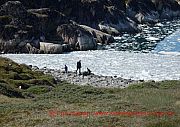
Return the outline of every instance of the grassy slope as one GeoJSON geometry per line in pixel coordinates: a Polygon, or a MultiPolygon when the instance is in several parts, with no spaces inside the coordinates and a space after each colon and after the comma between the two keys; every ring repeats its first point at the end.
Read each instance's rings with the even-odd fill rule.
{"type": "Polygon", "coordinates": [[[0,57],[0,93],[7,96],[12,97],[19,97],[24,98],[29,96],[31,97],[37,94],[45,92],[49,90],[53,87],[54,87],[56,83],[53,77],[51,76],[45,75],[41,72],[33,72],[28,65],[18,64],[8,59],[0,57]],[[19,87],[20,85],[22,89],[18,89],[19,87]]]}
{"type": "MultiPolygon", "coordinates": [[[[113,88],[109,89],[105,88],[94,88],[90,86],[80,86],[69,84],[65,82],[60,83],[56,85],[52,84],[52,80],[49,75],[45,78],[43,74],[39,75],[40,74],[34,74],[32,75],[38,75],[33,78],[38,79],[46,79],[47,81],[51,82],[50,84],[46,84],[46,86],[52,85],[54,86],[50,92],[47,91],[40,88],[38,84],[29,83],[29,80],[19,80],[22,82],[28,84],[30,87],[26,89],[20,91],[21,94],[27,93],[32,94],[35,98],[25,98],[28,97],[24,95],[25,99],[19,98],[11,98],[0,94],[0,126],[15,126],[19,127],[36,126],[42,126],[65,127],[69,126],[78,127],[141,127],[178,127],[180,124],[180,81],[167,81],[156,83],[152,82],[134,85],[126,89],[121,89],[113,88]],[[152,111],[172,111],[176,113],[174,116],[165,116],[161,117],[153,116],[148,116],[144,117],[140,116],[134,117],[136,116],[115,116],[109,115],[105,116],[96,116],[90,115],[89,117],[73,116],[63,116],[57,115],[56,117],[52,117],[47,113],[51,110],[57,111],[72,112],[72,111],[79,112],[97,112],[101,111],[116,112],[133,111],[137,112],[143,111],[147,112],[152,111]]],[[[1,76],[1,81],[8,86],[11,86],[12,91],[19,91],[15,88],[17,87],[16,80],[10,81],[9,82],[9,78],[3,78],[3,80],[1,76]]],[[[36,73],[31,71],[27,73],[36,73]]],[[[0,74],[0,75],[4,75],[4,72],[0,74]]],[[[1,61],[0,67],[2,64],[2,59],[1,61]]],[[[42,83],[40,86],[44,86],[42,83]]]]}

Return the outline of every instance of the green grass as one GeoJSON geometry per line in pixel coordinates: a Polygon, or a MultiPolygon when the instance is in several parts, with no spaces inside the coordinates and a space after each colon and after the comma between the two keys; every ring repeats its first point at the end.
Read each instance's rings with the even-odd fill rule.
{"type": "Polygon", "coordinates": [[[170,89],[168,88],[173,89],[174,88],[175,89],[180,88],[180,81],[174,80],[170,81],[166,81],[156,82],[150,82],[152,81],[136,84],[132,84],[134,85],[129,86],[129,89],[134,89],[139,88],[137,89],[144,88],[149,88],[164,89],[170,89]]]}
{"type": "Polygon", "coordinates": [[[0,94],[2,94],[11,97],[24,97],[22,98],[28,97],[24,95],[28,95],[31,94],[33,95],[37,93],[38,94],[43,93],[41,89],[41,92],[31,92],[32,88],[33,90],[35,86],[37,89],[38,87],[42,89],[42,86],[44,90],[47,87],[54,87],[56,84],[56,82],[53,77],[49,75],[45,75],[41,72],[36,72],[32,71],[30,67],[26,65],[22,64],[18,64],[9,59],[0,57],[0,94]],[[20,85],[22,89],[18,89],[19,87],[20,85]],[[26,93],[30,92],[29,93],[29,94],[26,93]],[[27,94],[24,94],[25,93],[27,94]]]}
{"type": "MultiPolygon", "coordinates": [[[[0,91],[5,91],[5,93],[11,93],[18,92],[23,95],[24,98],[17,98],[19,96],[15,95],[5,95],[7,94],[0,95],[0,125],[9,127],[20,126],[30,127],[35,126],[55,126],[68,127],[66,126],[74,127],[78,126],[79,127],[179,127],[180,123],[180,81],[147,82],[139,84],[135,84],[126,89],[112,88],[95,88],[91,86],[80,86],[68,83],[64,81],[54,85],[54,81],[52,77],[43,74],[39,72],[34,72],[30,71],[26,65],[21,65],[25,67],[16,70],[10,69],[10,71],[13,70],[10,74],[8,78],[1,78],[0,83],[3,89],[0,91]],[[125,116],[121,115],[117,116],[113,115],[107,115],[97,116],[91,115],[96,112],[174,112],[176,113],[172,116],[165,115],[160,117],[151,115],[147,116],[125,116]],[[55,112],[88,112],[93,113],[87,117],[79,116],[61,116],[60,114],[56,114],[55,117],[51,117],[49,113],[51,110],[55,112]],[[19,91],[15,88],[19,83],[23,83],[29,86],[28,88],[19,91]],[[27,98],[29,94],[33,95],[33,99],[32,97],[27,98]],[[6,92],[7,89],[11,92],[6,92]],[[43,80],[47,80],[49,84],[45,81],[43,80]],[[15,98],[10,98],[12,97],[17,97],[15,98]]],[[[7,72],[6,68],[3,72],[7,72]]],[[[17,65],[12,65],[15,67],[17,65]]]]}
{"type": "Polygon", "coordinates": [[[27,92],[32,93],[38,95],[46,93],[50,91],[52,89],[50,87],[46,86],[33,86],[29,88],[28,87],[27,92]]]}

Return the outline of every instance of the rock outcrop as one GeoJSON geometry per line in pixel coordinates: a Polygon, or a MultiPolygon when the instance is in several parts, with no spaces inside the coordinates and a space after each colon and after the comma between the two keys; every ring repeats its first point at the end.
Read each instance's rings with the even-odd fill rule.
{"type": "Polygon", "coordinates": [[[174,18],[180,17],[180,6],[176,0],[129,0],[127,4],[127,12],[128,16],[132,18],[134,20],[140,23],[155,23],[161,20],[167,19],[171,19],[170,20],[174,18]]]}
{"type": "Polygon", "coordinates": [[[26,45],[26,41],[30,39],[33,35],[36,36],[36,32],[34,32],[38,30],[33,29],[32,22],[29,22],[28,24],[28,20],[33,19],[33,16],[29,14],[21,3],[22,2],[16,1],[8,1],[7,3],[3,4],[0,8],[0,21],[4,23],[0,24],[0,33],[1,31],[0,38],[3,40],[0,42],[4,42],[4,47],[5,47],[3,51],[0,52],[12,52],[10,53],[18,52],[15,50],[19,50],[17,51],[20,52],[19,49],[26,45]],[[14,49],[13,51],[10,49],[14,49]],[[8,49],[9,46],[9,51],[8,49]]]}
{"type": "Polygon", "coordinates": [[[127,14],[134,20],[139,22],[140,23],[147,23],[145,22],[151,23],[158,22],[159,18],[159,14],[156,10],[155,4],[152,4],[154,3],[150,0],[129,0],[127,4],[127,14]]]}
{"type": "Polygon", "coordinates": [[[63,52],[63,50],[62,45],[58,44],[54,44],[45,42],[40,42],[40,49],[39,53],[52,54],[59,54],[63,52]]]}
{"type": "Polygon", "coordinates": [[[114,42],[114,39],[112,35],[108,34],[98,30],[92,28],[84,25],[78,25],[81,27],[90,32],[96,40],[97,43],[105,44],[109,44],[114,42]]]}
{"type": "MultiPolygon", "coordinates": [[[[61,4],[60,9],[65,15],[69,17],[73,20],[80,24],[86,25],[96,29],[102,30],[99,26],[99,24],[103,22],[105,24],[111,27],[117,31],[118,31],[117,35],[118,34],[121,32],[137,32],[137,29],[135,23],[131,23],[133,22],[127,18],[124,12],[126,11],[125,2],[125,0],[75,0],[77,1],[72,0],[66,1],[68,0],[61,0],[59,3],[61,4]]],[[[111,34],[111,30],[109,29],[105,31],[111,34]]]]}
{"type": "Polygon", "coordinates": [[[0,37],[4,43],[2,44],[7,48],[1,50],[1,52],[10,53],[16,53],[14,52],[22,53],[20,52],[26,53],[24,49],[25,49],[27,43],[29,43],[31,46],[37,48],[35,49],[40,49],[40,41],[51,40],[51,42],[54,41],[61,43],[62,42],[62,38],[58,36],[57,37],[56,30],[59,24],[66,23],[68,22],[64,15],[57,11],[52,9],[47,8],[37,9],[26,10],[22,3],[18,1],[8,1],[7,3],[3,4],[0,8],[0,33],[1,31],[0,37]],[[13,47],[14,50],[11,50],[10,47],[13,47]],[[9,46],[9,51],[8,49],[9,46]]]}
{"type": "Polygon", "coordinates": [[[57,32],[59,36],[63,38],[64,42],[65,43],[69,45],[70,45],[71,49],[74,50],[72,49],[79,50],[92,50],[97,48],[97,45],[95,40],[92,34],[88,31],[81,27],[76,24],[64,24],[62,25],[57,28],[57,32]]]}
{"type": "Polygon", "coordinates": [[[156,7],[156,8],[160,15],[160,19],[167,19],[171,20],[172,19],[180,16],[180,6],[176,0],[152,0],[154,3],[156,7]]]}
{"type": "MultiPolygon", "coordinates": [[[[118,24],[122,24],[126,25],[129,24],[130,21],[129,20],[124,13],[126,10],[125,0],[67,0],[54,0],[52,3],[50,0],[32,1],[20,0],[26,8],[45,8],[50,7],[55,9],[62,13],[67,17],[70,19],[75,21],[81,24],[87,25],[96,29],[100,28],[98,26],[102,21],[106,23],[107,24],[114,25],[120,28],[121,26],[124,31],[124,27],[118,24]]],[[[135,25],[134,27],[128,25],[128,29],[125,29],[126,31],[130,30],[131,31],[136,31],[134,29],[135,25]]],[[[5,1],[7,0],[3,0],[5,1]]]]}
{"type": "Polygon", "coordinates": [[[45,42],[55,44],[61,45],[62,49],[58,48],[58,51],[52,51],[52,49],[47,49],[47,52],[44,48],[44,53],[53,53],[70,51],[77,50],[93,50],[97,48],[97,43],[106,44],[112,43],[114,41],[113,36],[120,35],[123,33],[132,33],[140,31],[137,26],[138,23],[155,23],[163,19],[172,19],[180,16],[180,4],[179,0],[128,0],[128,2],[125,0],[56,0],[39,0],[41,1],[33,0],[29,1],[25,0],[20,0],[18,1],[14,0],[10,1],[6,0],[0,0],[0,52],[7,53],[36,53],[43,52],[41,49],[40,42],[45,42]]]}

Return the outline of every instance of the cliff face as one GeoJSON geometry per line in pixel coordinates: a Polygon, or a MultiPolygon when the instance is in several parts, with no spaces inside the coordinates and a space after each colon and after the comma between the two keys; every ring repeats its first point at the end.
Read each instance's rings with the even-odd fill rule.
{"type": "Polygon", "coordinates": [[[128,16],[137,21],[140,23],[154,23],[164,19],[168,19],[170,20],[172,19],[180,16],[180,7],[179,3],[175,0],[129,0],[127,4],[127,12],[128,16]]]}
{"type": "Polygon", "coordinates": [[[96,23],[97,24],[103,21],[114,23],[112,22],[117,23],[117,18],[114,17],[119,15],[123,18],[125,18],[125,17],[121,11],[125,11],[125,6],[123,1],[119,0],[80,0],[62,0],[58,3],[60,3],[60,5],[58,9],[73,20],[81,24],[85,24],[90,26],[97,27],[96,23]]]}
{"type": "MultiPolygon", "coordinates": [[[[22,3],[23,3],[23,4],[26,8],[27,9],[31,9],[32,8],[36,9],[40,8],[44,8],[48,7],[55,8],[60,5],[58,3],[59,0],[18,0],[19,1],[22,3]]],[[[2,0],[0,1],[0,5],[1,5],[9,1],[11,1],[9,0],[2,0]]],[[[18,1],[16,0],[11,0],[12,1],[18,1]]]]}
{"type": "MultiPolygon", "coordinates": [[[[180,16],[180,5],[178,4],[178,0],[110,0],[52,0],[23,0],[15,1],[1,0],[0,3],[0,52],[11,53],[17,52],[30,53],[28,52],[35,53],[44,52],[39,48],[42,47],[40,42],[46,42],[58,44],[62,46],[61,52],[65,51],[78,50],[83,50],[96,49],[97,43],[111,43],[113,39],[112,35],[118,35],[123,32],[138,32],[137,23],[153,23],[166,18],[168,19],[172,19],[180,16]],[[73,34],[71,33],[81,31],[82,37],[86,38],[78,38],[78,34],[73,34]],[[82,43],[82,40],[87,40],[87,43],[82,43]],[[79,43],[79,47],[73,46],[79,43]],[[77,42],[81,39],[81,43],[77,42]],[[72,38],[69,40],[66,38],[72,38]],[[67,33],[70,29],[71,31],[67,33]]],[[[51,48],[46,47],[45,49],[51,49],[51,51],[43,51],[45,52],[58,53],[58,51],[53,52],[51,48]]]]}
{"type": "Polygon", "coordinates": [[[56,29],[59,24],[67,23],[68,21],[66,17],[62,14],[61,13],[54,10],[48,9],[27,10],[25,8],[21,2],[17,1],[9,1],[2,5],[1,4],[0,13],[0,33],[1,31],[0,37],[1,47],[5,47],[4,48],[3,52],[12,52],[10,53],[19,52],[23,52],[27,53],[29,52],[25,47],[27,43],[30,43],[33,47],[38,48],[40,48],[39,42],[46,40],[44,39],[50,40],[54,39],[59,41],[63,40],[61,38],[56,36],[56,29]],[[13,48],[8,48],[11,47],[13,48]]]}
{"type": "MultiPolygon", "coordinates": [[[[89,4],[98,2],[99,3],[107,5],[114,6],[122,10],[125,10],[126,9],[125,2],[127,0],[19,0],[27,9],[32,8],[36,9],[39,8],[46,8],[48,7],[53,8],[57,10],[59,9],[59,10],[63,8],[70,8],[68,7],[72,8],[72,5],[81,5],[87,3],[85,4],[89,3],[89,4]]],[[[9,0],[1,0],[0,2],[0,6],[1,5],[9,1],[9,0]]],[[[18,1],[16,0],[10,0],[12,1],[18,1]]]]}

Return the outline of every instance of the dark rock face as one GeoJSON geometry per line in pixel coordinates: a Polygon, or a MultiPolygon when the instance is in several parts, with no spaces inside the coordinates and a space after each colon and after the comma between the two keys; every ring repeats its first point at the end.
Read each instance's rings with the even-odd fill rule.
{"type": "MultiPolygon", "coordinates": [[[[132,25],[131,22],[125,15],[125,1],[123,0],[75,0],[68,0],[70,1],[65,0],[61,0],[59,3],[64,6],[60,6],[59,8],[64,14],[80,24],[86,25],[96,29],[102,30],[99,28],[99,24],[103,22],[105,24],[111,27],[117,31],[118,31],[117,35],[118,34],[121,32],[126,31],[136,31],[136,27],[133,23],[132,25]]],[[[106,32],[110,33],[110,30],[106,31],[106,32]]]]}
{"type": "MultiPolygon", "coordinates": [[[[46,8],[42,9],[35,9],[29,10],[27,11],[20,1],[9,1],[1,6],[0,9],[0,23],[1,21],[0,27],[0,31],[2,34],[1,33],[0,38],[3,40],[0,42],[3,42],[4,50],[1,50],[1,52],[10,53],[20,52],[27,53],[30,51],[28,50],[24,50],[26,46],[27,43],[30,43],[32,47],[35,47],[36,49],[40,49],[40,41],[50,40],[53,41],[57,41],[60,43],[62,42],[62,38],[58,37],[56,33],[56,30],[59,24],[66,23],[67,21],[63,14],[55,10],[50,9],[46,8]],[[8,47],[11,47],[11,45],[13,50],[8,49],[8,47]]],[[[36,53],[38,52],[33,52],[36,53]]]]}
{"type": "Polygon", "coordinates": [[[153,0],[154,3],[156,7],[158,12],[159,12],[161,20],[162,19],[172,19],[176,17],[179,17],[180,15],[180,6],[176,0],[153,0]]]}
{"type": "Polygon", "coordinates": [[[157,22],[162,19],[172,19],[176,17],[180,17],[180,4],[179,0],[129,0],[126,7],[126,0],[52,0],[28,0],[20,0],[18,1],[14,0],[10,1],[6,0],[1,0],[0,3],[0,52],[7,53],[61,53],[65,51],[80,50],[89,50],[97,48],[97,43],[106,44],[112,43],[114,40],[113,35],[119,35],[123,32],[133,33],[140,31],[137,27],[137,23],[153,23],[157,22]],[[46,48],[41,48],[43,44],[46,48]]]}
{"type": "Polygon", "coordinates": [[[67,23],[69,22],[65,16],[61,13],[56,10],[55,10],[48,8],[43,8],[39,9],[31,9],[27,11],[34,16],[35,16],[36,20],[36,23],[34,23],[36,28],[43,33],[43,34],[47,40],[56,41],[62,41],[62,39],[58,37],[56,33],[56,28],[57,30],[58,25],[62,24],[67,23]]]}
{"type": "Polygon", "coordinates": [[[129,0],[127,4],[127,14],[133,19],[141,23],[155,23],[159,21],[159,20],[168,19],[172,19],[180,16],[180,6],[176,0],[129,0]]]}
{"type": "Polygon", "coordinates": [[[129,0],[127,4],[127,12],[128,14],[132,19],[141,23],[143,23],[150,22],[148,23],[158,22],[159,18],[159,15],[157,11],[156,12],[156,8],[155,6],[151,0],[129,0]]]}
{"type": "MultiPolygon", "coordinates": [[[[16,1],[9,1],[4,4],[0,6],[0,31],[2,34],[0,35],[1,41],[0,40],[1,46],[1,52],[8,53],[13,53],[17,52],[22,53],[61,53],[62,51],[77,50],[83,50],[96,49],[96,41],[91,33],[82,28],[68,25],[72,27],[70,29],[62,29],[61,32],[64,33],[68,30],[68,37],[75,40],[73,41],[67,41],[66,37],[60,35],[58,30],[57,34],[57,27],[64,23],[68,24],[70,23],[70,19],[74,17],[72,14],[69,18],[60,12],[56,10],[48,8],[32,9],[27,10],[23,5],[24,3],[27,4],[27,2],[23,1],[22,2],[16,1]],[[49,43],[54,43],[62,45],[63,48],[56,48],[56,51],[52,51],[52,47],[61,47],[56,45],[50,45],[49,43]],[[74,31],[78,31],[82,33],[80,38],[77,32],[73,33],[74,31]],[[40,44],[43,44],[46,48],[42,49],[40,44]],[[46,41],[47,45],[39,42],[46,41]]],[[[80,5],[82,5],[84,1],[79,1],[80,5]]],[[[80,16],[84,19],[85,14],[80,16]]],[[[62,5],[62,2],[58,3],[62,5]]],[[[88,17],[88,15],[85,16],[88,17]]]]}
{"type": "MultiPolygon", "coordinates": [[[[0,29],[1,33],[0,38],[2,39],[1,43],[2,42],[6,43],[3,45],[7,48],[4,49],[8,49],[7,46],[13,46],[14,50],[14,52],[16,52],[15,49],[20,50],[21,46],[25,45],[26,44],[22,42],[24,41],[29,38],[29,37],[33,32],[30,25],[26,25],[25,23],[26,21],[22,20],[29,16],[23,5],[18,1],[10,1],[4,4],[0,7],[0,22],[1,20],[2,24],[0,24],[0,29]]],[[[8,51],[4,50],[3,52],[13,52],[10,50],[8,51]]]]}
{"type": "MultiPolygon", "coordinates": [[[[55,9],[57,5],[58,6],[59,6],[58,1],[59,0],[17,0],[20,1],[22,3],[23,3],[24,6],[28,9],[33,8],[37,8],[35,9],[40,8],[50,7],[55,9]]],[[[9,1],[9,0],[1,0],[0,2],[0,6],[1,5],[9,1]]],[[[10,0],[12,1],[18,1],[16,0],[10,0]]]]}

